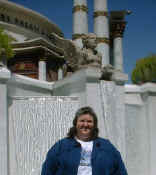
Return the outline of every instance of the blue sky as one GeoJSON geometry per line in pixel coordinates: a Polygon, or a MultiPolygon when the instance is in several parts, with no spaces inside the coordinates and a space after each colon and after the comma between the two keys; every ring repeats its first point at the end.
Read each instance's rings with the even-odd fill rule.
{"type": "MultiPolygon", "coordinates": [[[[108,0],[108,10],[122,10],[127,9],[132,11],[132,14],[126,17],[127,24],[124,35],[123,42],[124,66],[124,71],[128,74],[130,80],[130,75],[135,65],[137,59],[144,57],[150,54],[156,53],[156,0],[108,0]]],[[[16,0],[10,0],[10,1],[23,5],[28,8],[32,9],[48,17],[52,21],[58,25],[64,33],[65,37],[70,39],[72,35],[72,10],[73,0],[16,0]]],[[[89,14],[88,13],[89,19],[89,32],[93,32],[93,20],[92,16],[93,10],[93,0],[88,0],[89,14]]]]}

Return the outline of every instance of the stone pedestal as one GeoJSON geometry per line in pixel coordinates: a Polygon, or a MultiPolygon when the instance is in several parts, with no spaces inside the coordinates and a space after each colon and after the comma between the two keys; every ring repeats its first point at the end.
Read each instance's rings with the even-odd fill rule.
{"type": "Polygon", "coordinates": [[[10,77],[10,71],[6,69],[8,68],[2,67],[0,67],[0,174],[7,175],[9,174],[9,162],[8,157],[9,159],[8,144],[8,115],[7,98],[7,87],[6,83],[7,81],[10,77]]]}

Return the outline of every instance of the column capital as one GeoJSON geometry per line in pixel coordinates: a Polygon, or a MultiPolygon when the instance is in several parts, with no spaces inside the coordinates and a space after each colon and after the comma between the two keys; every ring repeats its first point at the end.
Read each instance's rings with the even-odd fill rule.
{"type": "Polygon", "coordinates": [[[78,11],[83,11],[87,13],[88,13],[88,9],[86,5],[77,5],[73,7],[72,13],[74,13],[78,11]]]}
{"type": "Polygon", "coordinates": [[[106,11],[95,11],[93,15],[94,19],[95,18],[99,16],[104,16],[108,17],[108,12],[106,11]]]}
{"type": "Polygon", "coordinates": [[[124,37],[123,36],[126,25],[126,21],[120,21],[118,22],[113,22],[111,25],[111,30],[110,34],[112,38],[120,37],[124,37]]]}

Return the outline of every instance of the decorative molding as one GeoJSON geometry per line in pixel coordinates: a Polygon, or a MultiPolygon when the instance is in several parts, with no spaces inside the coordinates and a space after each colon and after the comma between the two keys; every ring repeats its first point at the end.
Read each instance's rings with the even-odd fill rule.
{"type": "Polygon", "coordinates": [[[96,40],[97,44],[102,43],[110,44],[110,42],[109,38],[103,37],[97,37],[96,40]]]}
{"type": "Polygon", "coordinates": [[[88,9],[87,6],[83,5],[77,5],[73,7],[72,13],[74,13],[78,11],[83,11],[87,13],[88,13],[88,9]]]}
{"type": "Polygon", "coordinates": [[[104,16],[108,17],[108,12],[106,11],[95,11],[93,15],[94,19],[95,18],[99,16],[104,16]]]}

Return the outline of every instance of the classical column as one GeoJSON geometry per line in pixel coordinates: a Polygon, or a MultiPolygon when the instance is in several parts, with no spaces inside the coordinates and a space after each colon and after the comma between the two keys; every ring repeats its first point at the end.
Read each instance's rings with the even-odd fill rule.
{"type": "Polygon", "coordinates": [[[80,47],[81,49],[83,46],[81,37],[83,36],[83,35],[88,33],[88,14],[87,1],[85,0],[73,0],[73,35],[72,37],[76,45],[80,47]]]}
{"type": "Polygon", "coordinates": [[[126,15],[128,15],[132,13],[131,11],[127,10],[123,10],[119,11],[111,11],[110,14],[110,23],[109,21],[110,29],[110,39],[112,44],[113,54],[113,64],[115,68],[121,71],[123,71],[123,53],[122,42],[123,34],[125,29],[126,23],[125,19],[126,15]]]}
{"type": "Polygon", "coordinates": [[[102,56],[102,66],[104,66],[110,63],[109,52],[109,31],[108,18],[107,1],[108,0],[94,0],[94,32],[97,36],[97,40],[98,44],[97,46],[97,50],[102,56]]]}
{"type": "Polygon", "coordinates": [[[123,53],[122,40],[124,31],[126,24],[127,23],[123,21],[121,22],[117,22],[113,24],[112,23],[113,33],[112,31],[113,37],[113,50],[114,66],[115,68],[123,72],[123,53]]]}
{"type": "Polygon", "coordinates": [[[11,73],[10,72],[6,67],[0,66],[0,174],[7,175],[9,174],[9,148],[8,150],[9,146],[8,129],[8,111],[7,90],[7,82],[10,77],[11,77],[11,73]]]}
{"type": "Polygon", "coordinates": [[[61,67],[58,69],[58,80],[64,79],[63,78],[63,71],[61,67]]]}
{"type": "Polygon", "coordinates": [[[39,80],[47,81],[46,80],[46,60],[44,59],[40,59],[39,62],[39,80]]]}

